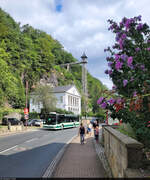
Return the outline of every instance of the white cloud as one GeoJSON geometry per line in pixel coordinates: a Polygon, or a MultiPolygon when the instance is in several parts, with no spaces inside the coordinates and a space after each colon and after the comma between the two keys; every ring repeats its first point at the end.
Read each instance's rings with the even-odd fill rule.
{"type": "Polygon", "coordinates": [[[45,31],[50,34],[56,39],[61,42],[61,44],[79,60],[84,50],[88,57],[88,71],[94,76],[101,80],[108,87],[112,87],[112,83],[109,79],[109,77],[104,74],[105,69],[107,69],[106,55],[103,50],[108,46],[112,45],[114,39],[114,35],[107,30],[109,25],[107,21],[109,19],[113,19],[118,22],[125,16],[130,17],[142,15],[142,19],[148,23],[150,23],[149,4],[149,0],[144,0],[140,1],[134,0],[81,0],[63,0],[59,1],[53,0],[0,0],[0,7],[10,14],[17,22],[21,22],[23,26],[23,24],[29,24],[34,27],[45,31]],[[55,12],[56,7],[56,3],[60,3],[62,6],[62,12],[55,12]]]}

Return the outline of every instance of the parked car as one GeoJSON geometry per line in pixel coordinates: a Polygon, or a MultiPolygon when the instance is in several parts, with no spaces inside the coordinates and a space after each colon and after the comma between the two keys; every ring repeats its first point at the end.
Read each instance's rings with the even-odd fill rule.
{"type": "Polygon", "coordinates": [[[2,121],[2,125],[8,125],[10,123],[12,125],[20,125],[21,124],[21,120],[20,122],[17,118],[3,118],[2,121]]]}
{"type": "Polygon", "coordinates": [[[43,125],[43,121],[41,119],[37,119],[34,124],[36,126],[42,126],[43,125]]]}
{"type": "Polygon", "coordinates": [[[44,122],[40,119],[30,119],[32,120],[28,120],[27,125],[30,126],[41,126],[43,123],[44,122]]]}
{"type": "Polygon", "coordinates": [[[36,119],[31,119],[27,121],[27,125],[30,126],[34,126],[35,124],[36,119]]]}

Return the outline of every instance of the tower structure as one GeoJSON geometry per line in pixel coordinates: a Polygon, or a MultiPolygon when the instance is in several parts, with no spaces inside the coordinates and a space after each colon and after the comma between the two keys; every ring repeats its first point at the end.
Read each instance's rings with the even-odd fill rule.
{"type": "Polygon", "coordinates": [[[83,105],[83,107],[85,114],[86,117],[87,107],[88,96],[87,83],[87,70],[86,66],[88,62],[87,59],[88,58],[85,53],[85,51],[81,57],[82,61],[69,63],[59,65],[62,67],[67,67],[67,70],[71,69],[70,68],[70,66],[77,64],[82,64],[82,90],[84,99],[82,100],[84,100],[83,105]]]}
{"type": "Polygon", "coordinates": [[[87,61],[87,57],[85,53],[83,53],[82,57],[81,55],[82,62],[81,60],[82,66],[82,86],[84,99],[83,106],[84,104],[83,108],[84,108],[85,115],[86,117],[87,107],[88,94],[87,85],[87,67],[86,69],[87,61]]]}

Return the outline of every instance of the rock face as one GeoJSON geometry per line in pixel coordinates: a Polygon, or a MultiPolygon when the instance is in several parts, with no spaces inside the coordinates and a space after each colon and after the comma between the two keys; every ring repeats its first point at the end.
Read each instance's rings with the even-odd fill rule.
{"type": "Polygon", "coordinates": [[[40,79],[40,84],[45,85],[45,84],[50,85],[53,87],[54,87],[58,86],[58,82],[57,77],[55,73],[51,73],[51,75],[49,78],[47,75],[43,75],[42,79],[40,79]]]}

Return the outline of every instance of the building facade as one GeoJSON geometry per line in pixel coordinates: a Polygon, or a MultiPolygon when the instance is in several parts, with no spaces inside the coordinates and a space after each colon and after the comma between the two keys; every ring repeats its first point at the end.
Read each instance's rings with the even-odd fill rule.
{"type": "MultiPolygon", "coordinates": [[[[76,85],[69,85],[65,86],[60,86],[54,87],[53,91],[57,99],[57,102],[56,107],[64,110],[73,112],[73,113],[78,115],[81,114],[81,96],[79,92],[75,86],[76,85]]],[[[42,103],[34,103],[33,99],[31,97],[30,102],[30,106],[29,111],[31,112],[35,112],[40,113],[43,106],[42,107],[42,103]]]]}

